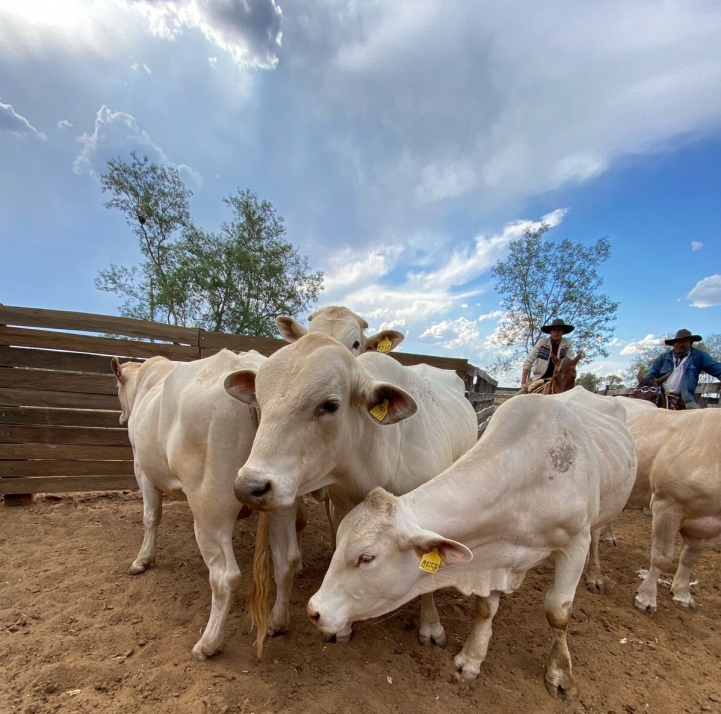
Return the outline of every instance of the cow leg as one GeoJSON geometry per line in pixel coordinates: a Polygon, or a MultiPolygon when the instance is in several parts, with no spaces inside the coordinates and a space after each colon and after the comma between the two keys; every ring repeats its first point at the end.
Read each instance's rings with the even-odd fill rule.
{"type": "Polygon", "coordinates": [[[500,592],[493,592],[487,597],[475,597],[475,617],[472,629],[460,653],[453,659],[457,672],[456,676],[460,682],[470,682],[479,676],[481,664],[485,660],[492,632],[492,621],[499,607],[500,592]]]}
{"type": "Polygon", "coordinates": [[[671,591],[673,595],[673,602],[680,607],[692,611],[696,611],[696,605],[690,590],[691,569],[695,566],[703,549],[700,544],[692,539],[684,538],[684,542],[682,546],[678,567],[671,586],[671,591]]]}
{"type": "Polygon", "coordinates": [[[682,514],[680,508],[674,504],[653,498],[651,506],[652,514],[652,541],[650,566],[647,575],[638,590],[633,604],[638,610],[651,614],[655,613],[657,609],[657,580],[664,570],[670,568],[674,553],[675,539],[681,524],[682,514]]]}
{"type": "Polygon", "coordinates": [[[142,494],[143,502],[143,514],[144,536],[143,542],[137,557],[128,569],[128,574],[133,575],[143,573],[147,567],[155,562],[156,555],[157,533],[162,513],[162,492],[156,488],[140,468],[136,466],[136,479],[142,494]]]}
{"type": "Polygon", "coordinates": [[[613,526],[613,520],[603,527],[601,534],[601,540],[606,543],[613,546],[617,546],[617,541],[614,533],[613,526]]]}
{"type": "Polygon", "coordinates": [[[601,534],[601,529],[595,529],[591,535],[591,543],[588,558],[588,563],[585,575],[586,587],[591,593],[603,594],[605,587],[605,582],[601,571],[599,557],[599,542],[601,534]]]}
{"type": "Polygon", "coordinates": [[[421,608],[420,625],[418,635],[419,640],[422,645],[434,644],[439,647],[445,647],[447,642],[446,635],[435,606],[432,592],[421,595],[421,608]]]}
{"type": "Polygon", "coordinates": [[[307,525],[308,519],[308,512],[307,507],[301,496],[296,499],[296,517],[295,521],[296,539],[298,546],[300,555],[296,569],[296,574],[302,573],[303,569],[303,562],[301,541],[300,540],[302,532],[307,525]]]}
{"type": "Polygon", "coordinates": [[[226,621],[234,599],[234,595],[240,580],[240,571],[234,555],[232,542],[233,532],[240,504],[221,507],[214,500],[195,504],[189,497],[189,504],[194,515],[196,539],[204,561],[209,570],[209,577],[212,595],[210,617],[201,637],[192,649],[192,656],[199,661],[204,661],[219,651],[223,641],[226,621]]]}
{"type": "Polygon", "coordinates": [[[274,575],[276,586],[276,600],[271,615],[271,635],[287,631],[290,623],[289,604],[294,576],[301,559],[296,529],[297,504],[289,508],[268,512],[268,530],[269,544],[273,560],[274,575]]]}
{"type": "Polygon", "coordinates": [[[338,524],[334,520],[334,516],[333,507],[329,496],[326,494],[324,501],[326,513],[330,529],[331,545],[333,552],[336,548],[336,537],[338,524]]]}
{"type": "Polygon", "coordinates": [[[583,572],[588,551],[590,536],[581,534],[573,540],[566,551],[556,553],[553,557],[554,567],[554,580],[545,597],[545,608],[547,620],[551,628],[552,642],[545,677],[545,688],[554,699],[560,696],[568,700],[574,699],[577,695],[576,683],[572,673],[571,659],[566,640],[567,627],[571,617],[573,601],[577,586],[583,572]]]}

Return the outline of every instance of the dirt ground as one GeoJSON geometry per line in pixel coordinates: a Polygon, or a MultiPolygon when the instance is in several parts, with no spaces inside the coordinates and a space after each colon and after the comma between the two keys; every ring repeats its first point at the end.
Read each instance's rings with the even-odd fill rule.
{"type": "Polygon", "coordinates": [[[551,568],[544,564],[530,574],[517,594],[504,598],[494,624],[494,635],[478,681],[466,686],[455,682],[452,660],[470,629],[472,602],[450,590],[438,594],[439,611],[450,639],[446,649],[420,647],[417,641],[418,601],[409,603],[399,613],[374,623],[358,623],[350,645],[325,644],[305,615],[305,603],[319,585],[331,555],[322,506],[314,505],[304,539],[304,571],[293,596],[291,634],[270,640],[261,662],[256,661],[244,603],[252,557],[255,517],[238,523],[234,544],[245,582],[229,620],[225,650],[204,664],[191,660],[190,651],[208,618],[210,595],[207,574],[195,544],[191,515],[185,503],[166,502],[160,530],[157,565],[139,577],[125,573],[143,540],[140,496],[133,492],[39,497],[28,508],[0,508],[0,712],[144,714],[261,714],[286,712],[469,713],[583,712],[625,714],[721,711],[721,582],[719,552],[708,551],[699,562],[695,592],[699,611],[691,615],[674,608],[667,588],[660,588],[659,613],[651,619],[631,607],[640,568],[648,567],[650,520],[638,512],[626,512],[617,522],[618,547],[603,546],[602,557],[611,592],[599,597],[579,587],[569,639],[580,696],[574,704],[554,701],[546,693],[542,678],[550,639],[541,604],[551,568]]]}

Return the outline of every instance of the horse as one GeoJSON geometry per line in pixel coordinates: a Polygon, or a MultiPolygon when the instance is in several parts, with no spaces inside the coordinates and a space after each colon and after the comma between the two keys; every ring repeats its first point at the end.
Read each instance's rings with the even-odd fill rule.
{"type": "Polygon", "coordinates": [[[670,373],[658,378],[646,378],[642,371],[637,374],[638,384],[630,396],[634,398],[653,402],[658,408],[662,408],[670,410],[683,410],[687,408],[682,398],[678,395],[667,394],[662,384],[669,378],[670,373]]]}
{"type": "Polygon", "coordinates": [[[530,384],[527,394],[542,394],[546,395],[559,394],[570,390],[574,388],[577,374],[576,366],[579,361],[584,355],[583,351],[579,351],[577,355],[573,358],[566,356],[560,359],[555,355],[551,354],[554,365],[554,372],[552,377],[544,382],[530,384]]]}

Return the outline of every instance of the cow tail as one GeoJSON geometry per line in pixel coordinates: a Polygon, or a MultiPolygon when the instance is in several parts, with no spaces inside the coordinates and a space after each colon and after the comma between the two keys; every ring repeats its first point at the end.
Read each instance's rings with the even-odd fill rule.
{"type": "Polygon", "coordinates": [[[248,602],[248,608],[252,625],[258,630],[255,642],[258,660],[262,655],[264,640],[271,623],[268,607],[268,596],[270,588],[269,550],[268,543],[268,514],[260,511],[259,516],[258,530],[256,535],[253,565],[253,580],[248,602]]]}

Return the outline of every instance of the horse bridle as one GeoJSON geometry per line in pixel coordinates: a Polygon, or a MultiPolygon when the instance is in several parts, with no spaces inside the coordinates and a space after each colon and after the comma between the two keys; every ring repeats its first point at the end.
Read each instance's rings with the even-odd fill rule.
{"type": "Polygon", "coordinates": [[[665,398],[666,407],[664,408],[669,409],[669,404],[668,399],[662,384],[657,386],[650,386],[636,387],[634,391],[634,395],[637,392],[649,392],[656,393],[656,396],[654,402],[657,407],[662,408],[661,403],[665,398]]]}

